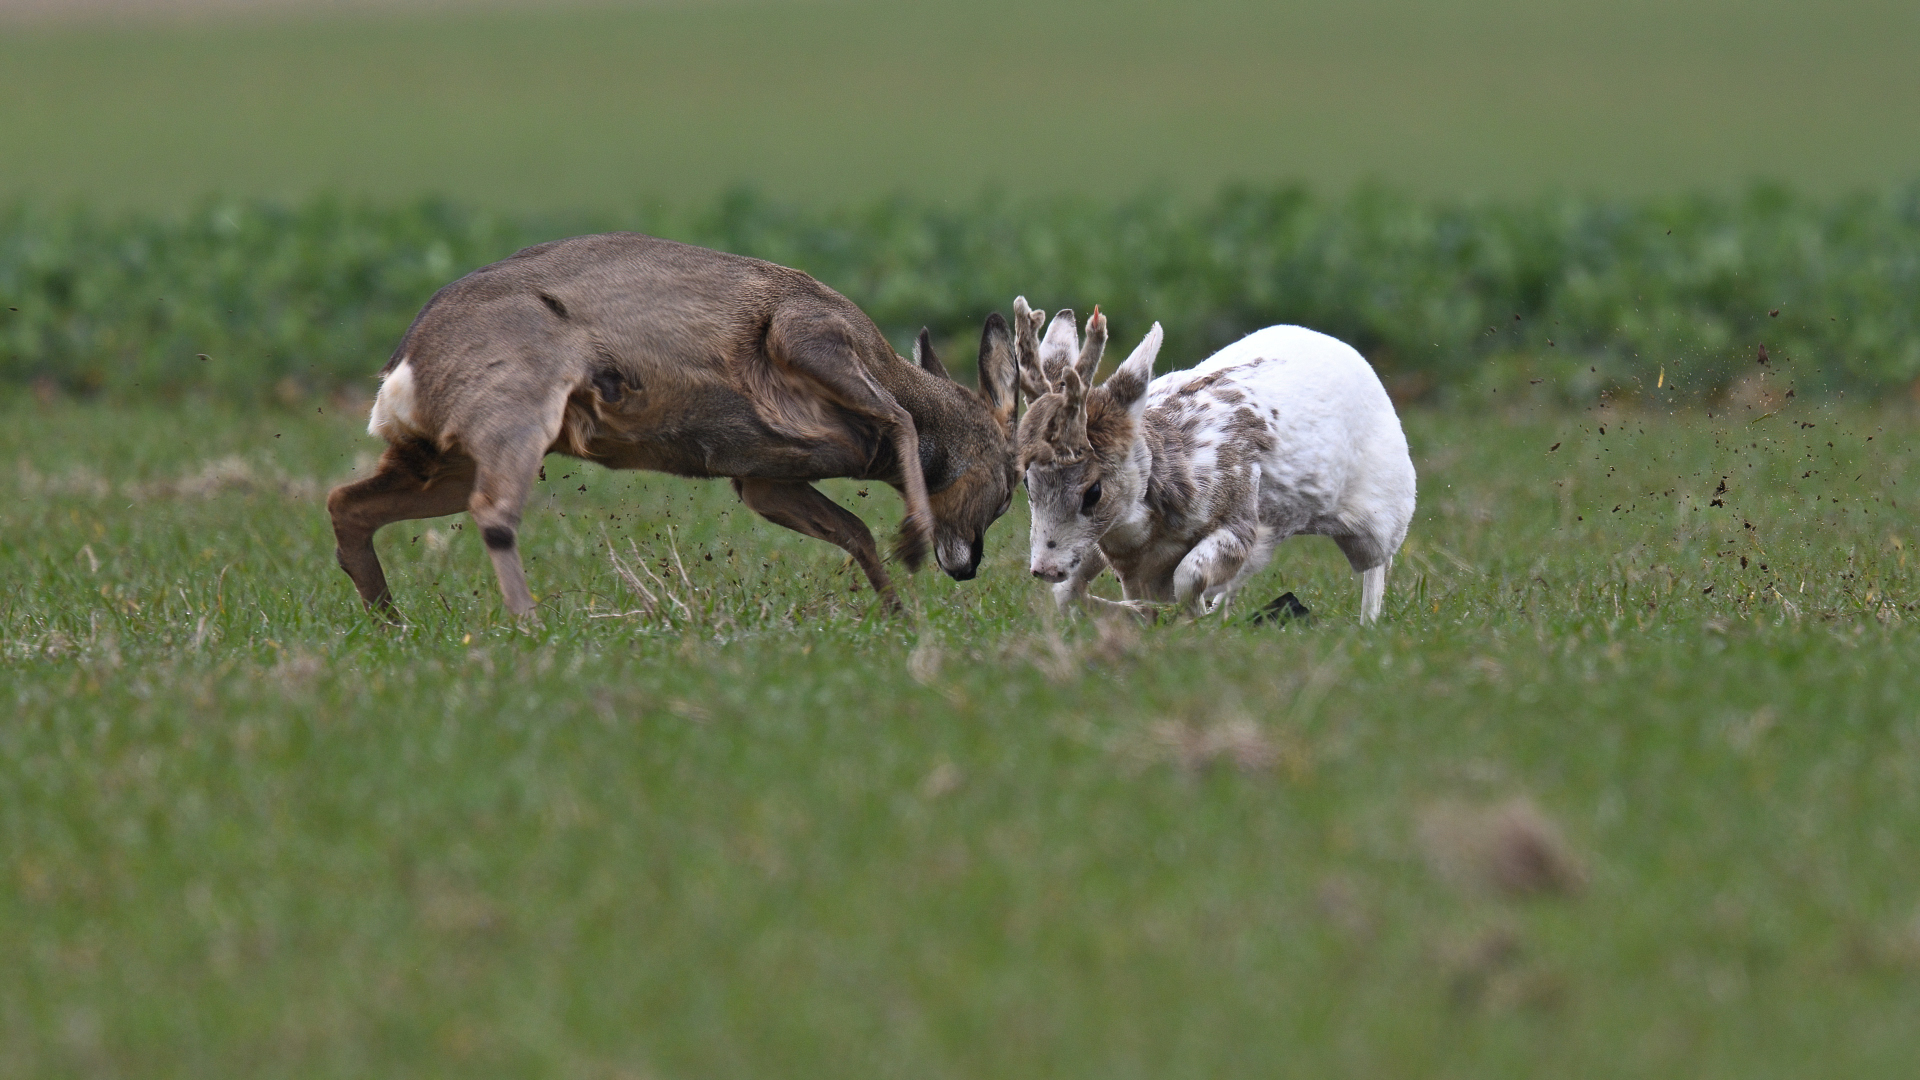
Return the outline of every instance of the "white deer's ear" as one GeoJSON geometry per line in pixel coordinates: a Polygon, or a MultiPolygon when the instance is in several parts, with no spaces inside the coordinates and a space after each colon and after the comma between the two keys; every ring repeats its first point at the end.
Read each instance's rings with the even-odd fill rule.
{"type": "Polygon", "coordinates": [[[1060,385],[1065,372],[1071,367],[1078,351],[1078,330],[1077,317],[1071,309],[1061,308],[1054,316],[1039,347],[1039,362],[1046,384],[1051,387],[1060,385]]]}
{"type": "Polygon", "coordinates": [[[1145,337],[1128,358],[1103,385],[1113,401],[1127,408],[1136,421],[1144,411],[1146,404],[1146,391],[1152,380],[1153,367],[1164,338],[1163,328],[1156,321],[1145,337]]]}

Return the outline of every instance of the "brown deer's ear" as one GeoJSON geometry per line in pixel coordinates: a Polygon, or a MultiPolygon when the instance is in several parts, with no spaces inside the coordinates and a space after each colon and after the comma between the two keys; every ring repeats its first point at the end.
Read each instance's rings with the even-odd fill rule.
{"type": "Polygon", "coordinates": [[[996,311],[987,316],[981,340],[978,363],[980,388],[1002,421],[1011,421],[1017,401],[1016,386],[1017,375],[1014,337],[1003,317],[996,311]]]}
{"type": "Polygon", "coordinates": [[[914,361],[928,373],[944,378],[952,378],[934,352],[929,330],[923,326],[913,346],[914,361]]]}
{"type": "Polygon", "coordinates": [[[1049,387],[1039,359],[1039,329],[1045,319],[1045,312],[1031,309],[1023,295],[1014,300],[1014,329],[1017,373],[1021,392],[1029,403],[1048,393],[1049,387]]]}

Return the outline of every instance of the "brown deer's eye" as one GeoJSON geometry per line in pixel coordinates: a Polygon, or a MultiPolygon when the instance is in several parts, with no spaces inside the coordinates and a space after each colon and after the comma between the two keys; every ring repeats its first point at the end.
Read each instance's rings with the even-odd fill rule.
{"type": "Polygon", "coordinates": [[[1080,511],[1082,515],[1089,514],[1094,506],[1098,503],[1102,493],[1100,481],[1096,481],[1085,490],[1080,511]]]}

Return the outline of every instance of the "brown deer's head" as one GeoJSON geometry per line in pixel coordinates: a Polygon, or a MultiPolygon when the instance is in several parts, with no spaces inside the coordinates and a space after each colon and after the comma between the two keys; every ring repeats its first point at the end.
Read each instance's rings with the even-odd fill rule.
{"type": "MultiPolygon", "coordinates": [[[[982,335],[978,363],[980,390],[966,391],[961,411],[941,441],[948,459],[951,482],[928,496],[935,521],[934,538],[935,556],[942,569],[957,581],[973,579],[984,552],[984,536],[991,524],[1008,511],[1019,476],[1014,445],[1014,416],[1017,399],[1014,337],[1003,317],[997,312],[989,315],[982,335]]],[[[915,359],[930,373],[950,378],[935,354],[925,329],[914,347],[915,359]]]]}

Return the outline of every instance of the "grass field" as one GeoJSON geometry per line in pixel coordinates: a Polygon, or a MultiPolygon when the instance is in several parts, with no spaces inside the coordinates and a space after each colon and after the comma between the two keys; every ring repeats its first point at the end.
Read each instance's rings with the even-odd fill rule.
{"type": "MultiPolygon", "coordinates": [[[[363,620],[332,557],[319,497],[374,447],[335,409],[139,411],[15,400],[0,411],[0,697],[0,1076],[1010,1076],[1907,1077],[1920,1059],[1912,1021],[1920,1001],[1920,726],[1911,412],[1796,406],[1726,415],[1482,410],[1408,415],[1423,497],[1380,627],[1356,627],[1357,588],[1330,544],[1295,540],[1250,595],[1295,591],[1316,611],[1310,625],[1178,624],[1130,632],[1049,618],[1025,566],[1024,510],[996,527],[980,581],[914,578],[908,619],[876,619],[835,550],[751,519],[720,485],[605,472],[553,458],[523,536],[544,621],[531,631],[505,625],[480,543],[452,520],[391,528],[381,543],[409,628],[388,633],[363,620]],[[650,617],[609,561],[608,541],[664,608],[650,617]]],[[[891,491],[833,488],[878,527],[898,518],[891,491]]]]}
{"type": "Polygon", "coordinates": [[[1920,176],[1920,114],[1909,74],[1920,60],[1920,7],[1886,0],[1706,0],[1585,4],[1569,0],[1186,2],[1052,0],[898,4],[861,0],[691,2],[465,11],[452,6],[151,20],[0,22],[0,200],[19,195],[113,206],[173,208],[209,193],[295,198],[326,189],[392,200],[434,191],[492,208],[620,209],[649,198],[698,199],[743,182],[781,197],[834,205],[888,191],[970,197],[989,184],[1016,193],[1130,194],[1155,183],[1195,192],[1229,181],[1302,180],[1332,191],[1369,177],[1422,194],[1532,193],[1547,185],[1613,194],[1729,187],[1773,177],[1823,195],[1920,176]]]}

